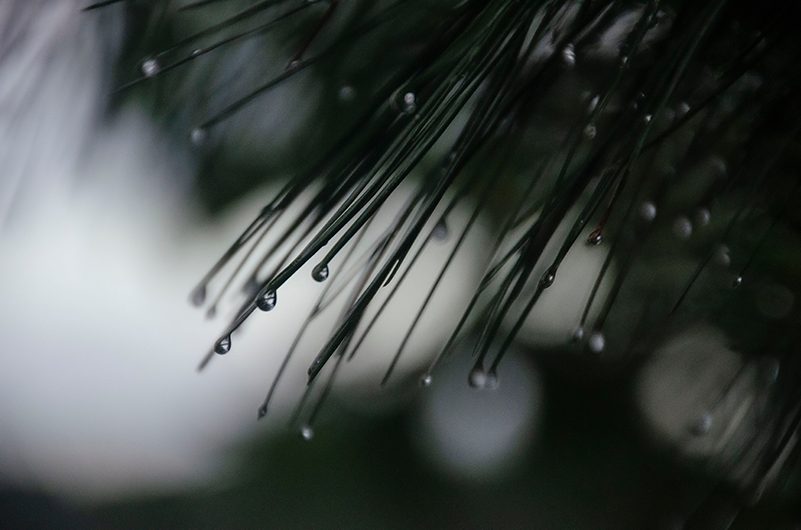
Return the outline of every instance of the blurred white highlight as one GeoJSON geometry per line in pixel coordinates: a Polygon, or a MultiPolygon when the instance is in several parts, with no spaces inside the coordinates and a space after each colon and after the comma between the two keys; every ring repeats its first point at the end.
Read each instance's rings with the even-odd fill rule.
{"type": "Polygon", "coordinates": [[[538,374],[534,368],[520,358],[519,352],[510,351],[500,368],[497,388],[474,389],[467,385],[470,357],[461,354],[435,372],[431,386],[425,389],[418,419],[419,427],[419,446],[432,464],[446,474],[474,480],[488,480],[512,472],[510,466],[518,462],[534,440],[542,411],[542,389],[538,374]]]}
{"type": "MultiPolygon", "coordinates": [[[[127,109],[101,124],[110,46],[104,39],[107,31],[114,35],[119,19],[100,25],[98,19],[80,14],[78,1],[17,2],[0,5],[0,27],[13,27],[23,35],[0,63],[0,105],[11,112],[0,117],[0,146],[5,177],[0,186],[0,324],[5,346],[0,352],[0,477],[6,482],[32,484],[55,494],[90,499],[189,486],[210,478],[225,467],[226,449],[257,430],[256,411],[287,348],[322,288],[303,270],[280,289],[277,308],[268,315],[256,314],[233,339],[232,350],[225,359],[216,359],[201,377],[193,370],[222,327],[222,322],[204,323],[202,314],[186,302],[193,284],[266,202],[270,194],[253,193],[250,203],[237,206],[213,224],[199,217],[184,187],[193,168],[190,156],[163,136],[138,109],[127,109]]],[[[355,360],[345,369],[345,383],[376,384],[455,239],[431,246],[355,360]]],[[[471,293],[465,286],[477,283],[485,244],[480,229],[466,244],[407,349],[399,372],[412,372],[448,334],[459,315],[451,309],[465,305],[471,293]]],[[[328,334],[341,305],[322,318],[286,374],[270,414],[282,418],[305,387],[305,369],[328,334]]],[[[382,215],[386,223],[409,190],[400,192],[382,215]]],[[[455,228],[467,217],[461,208],[449,220],[455,228]]]]}

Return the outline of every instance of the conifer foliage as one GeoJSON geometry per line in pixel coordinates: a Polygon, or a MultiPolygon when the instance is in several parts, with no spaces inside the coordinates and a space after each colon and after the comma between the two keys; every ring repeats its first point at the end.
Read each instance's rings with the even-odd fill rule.
{"type": "MultiPolygon", "coordinates": [[[[204,360],[236,350],[234,332],[256,312],[273,310],[286,281],[311,262],[313,279],[327,284],[321,300],[340,295],[348,299],[347,310],[308,369],[309,385],[329,384],[382,314],[367,313],[381,291],[394,294],[426,245],[438,238],[452,238],[459,245],[481,218],[490,219],[495,241],[491,260],[473,294],[450,338],[419,378],[424,387],[436,380],[436,366],[467,330],[473,333],[474,366],[468,381],[479,386],[494,386],[505,355],[544,293],[560,281],[560,267],[574,245],[595,246],[604,259],[564,348],[599,365],[637,363],[675,330],[701,319],[725,330],[747,362],[770,367],[753,436],[727,454],[725,465],[736,466],[747,499],[757,499],[767,487],[780,487],[797,460],[801,415],[801,360],[797,354],[801,316],[798,231],[801,46],[795,34],[796,9],[788,2],[709,1],[533,0],[404,1],[320,0],[203,0],[174,6],[130,4],[135,9],[161,13],[159,29],[191,16],[207,21],[203,29],[172,40],[155,32],[152,54],[140,59],[140,74],[121,82],[120,94],[134,93],[152,82],[174,87],[193,65],[265,34],[276,34],[287,52],[279,64],[252,64],[263,79],[247,87],[221,85],[186,136],[203,146],[225,135],[230,121],[271,104],[271,93],[305,75],[335,89],[321,102],[352,101],[347,118],[322,120],[323,136],[303,158],[286,163],[295,175],[255,217],[192,292],[192,302],[202,306],[228,288],[242,288],[246,298],[204,360]],[[390,196],[403,185],[414,189],[401,212],[361,258],[349,252],[390,196]],[[472,214],[462,226],[449,222],[448,213],[468,201],[472,214]],[[269,231],[276,244],[263,244],[269,231]]],[[[385,383],[402,354],[402,347],[386,369],[385,383]]],[[[437,290],[438,282],[417,288],[437,290]]],[[[453,253],[440,271],[446,275],[453,253]]],[[[269,394],[259,413],[267,413],[269,394]]]]}

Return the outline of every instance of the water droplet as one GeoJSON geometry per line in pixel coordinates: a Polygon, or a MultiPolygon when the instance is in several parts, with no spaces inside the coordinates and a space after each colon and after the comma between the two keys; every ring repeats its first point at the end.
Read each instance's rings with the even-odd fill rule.
{"type": "Polygon", "coordinates": [[[276,291],[271,289],[267,291],[260,295],[257,301],[257,305],[260,310],[265,311],[270,311],[274,309],[277,303],[277,295],[276,291]]]}
{"type": "Polygon", "coordinates": [[[141,70],[144,76],[149,78],[157,75],[160,71],[160,65],[157,59],[153,58],[146,58],[141,64],[141,70]]]}
{"type": "Polygon", "coordinates": [[[261,419],[266,416],[267,412],[267,406],[265,405],[263,405],[259,407],[258,412],[258,418],[261,419]]]}
{"type": "Polygon", "coordinates": [[[305,425],[301,428],[300,432],[301,438],[306,441],[310,441],[313,439],[314,435],[314,431],[312,427],[308,425],[305,425]]]}
{"type": "Polygon", "coordinates": [[[202,49],[198,48],[197,48],[193,50],[191,54],[192,56],[196,56],[200,55],[203,51],[202,49]]]}
{"type": "Polygon", "coordinates": [[[220,355],[223,355],[229,352],[231,347],[231,339],[230,335],[218,340],[214,347],[214,352],[220,355]]]}
{"type": "Polygon", "coordinates": [[[497,374],[493,369],[487,373],[485,385],[486,388],[493,390],[497,389],[499,386],[499,379],[497,374]]]}
{"type": "Polygon", "coordinates": [[[343,85],[338,92],[338,96],[340,100],[347,103],[353,101],[355,98],[355,90],[352,86],[348,85],[343,85]]]}
{"type": "Polygon", "coordinates": [[[628,55],[622,55],[620,58],[620,62],[621,66],[625,66],[628,63],[629,59],[628,55]]]}
{"type": "Polygon", "coordinates": [[[718,177],[721,178],[725,177],[727,173],[727,165],[724,159],[719,156],[715,156],[710,159],[710,164],[714,172],[716,172],[718,177]]]}
{"type": "Polygon", "coordinates": [[[603,351],[605,347],[605,338],[602,332],[596,331],[591,334],[588,340],[588,346],[591,351],[595,353],[599,353],[603,351]]]}
{"type": "Polygon", "coordinates": [[[555,279],[555,273],[551,270],[547,270],[542,276],[540,280],[540,284],[542,288],[546,288],[550,287],[553,283],[555,279]]]}
{"type": "Polygon", "coordinates": [[[680,239],[685,240],[689,238],[692,234],[693,230],[693,226],[690,220],[685,216],[680,216],[676,218],[673,224],[673,232],[676,237],[680,239]]]}
{"type": "Polygon", "coordinates": [[[300,65],[300,61],[296,59],[295,59],[291,61],[290,62],[287,66],[287,70],[293,70],[295,69],[300,65]]]}
{"type": "Polygon", "coordinates": [[[571,335],[571,341],[575,343],[579,343],[583,340],[585,333],[585,329],[581,326],[577,326],[573,331],[571,335]]]}
{"type": "Polygon", "coordinates": [[[742,285],[743,281],[743,276],[741,275],[737,275],[732,282],[732,288],[738,288],[742,285]]]}
{"type": "Polygon", "coordinates": [[[720,244],[716,250],[714,259],[716,264],[722,267],[728,267],[731,262],[730,254],[730,250],[728,246],[724,244],[720,244]]]}
{"type": "Polygon", "coordinates": [[[321,370],[321,367],[325,364],[325,360],[319,357],[316,357],[309,367],[307,373],[310,375],[321,370]]]}
{"type": "Polygon", "coordinates": [[[645,201],[640,205],[639,212],[640,216],[644,221],[649,222],[653,221],[656,217],[657,211],[656,205],[650,201],[645,201]]]}
{"type": "Polygon", "coordinates": [[[713,422],[713,416],[708,412],[703,413],[691,427],[691,432],[696,436],[702,436],[706,434],[711,430],[713,422]]]}
{"type": "Polygon", "coordinates": [[[590,101],[588,106],[587,113],[591,113],[596,109],[600,99],[598,95],[595,95],[590,101]]]}
{"type": "Polygon", "coordinates": [[[596,246],[600,245],[603,241],[603,234],[601,229],[594,229],[589,235],[586,241],[587,244],[591,246],[596,246]]]}
{"type": "Polygon", "coordinates": [[[402,101],[402,108],[403,112],[407,114],[413,114],[416,110],[416,95],[412,92],[408,92],[404,94],[402,101]]]}
{"type": "Polygon", "coordinates": [[[203,305],[206,299],[207,293],[206,284],[201,284],[196,287],[190,294],[190,300],[193,305],[197,307],[203,305]]]}
{"type": "Polygon", "coordinates": [[[315,267],[312,272],[312,277],[315,281],[319,282],[323,282],[328,278],[329,274],[329,269],[327,264],[320,264],[315,267]]]}
{"type": "Polygon", "coordinates": [[[583,132],[584,136],[589,139],[594,139],[596,136],[597,132],[596,128],[594,124],[589,124],[584,128],[583,132]]]}
{"type": "Polygon", "coordinates": [[[432,233],[432,238],[438,241],[443,241],[447,239],[449,234],[449,229],[446,220],[443,218],[441,218],[434,227],[432,233]]]}
{"type": "Polygon", "coordinates": [[[676,111],[677,113],[680,117],[686,115],[690,110],[690,105],[686,102],[681,102],[678,106],[676,111]]]}
{"type": "Polygon", "coordinates": [[[421,387],[428,387],[432,385],[433,379],[431,375],[431,374],[426,373],[420,378],[419,383],[421,387]]]}
{"type": "Polygon", "coordinates": [[[708,208],[702,207],[697,210],[695,216],[695,221],[697,225],[702,227],[708,225],[711,219],[711,213],[708,208]]]}
{"type": "Polygon", "coordinates": [[[650,114],[646,114],[643,118],[645,123],[649,123],[652,119],[652,115],[650,114]]]}
{"type": "Polygon", "coordinates": [[[207,136],[207,131],[201,127],[197,127],[192,130],[190,134],[190,138],[192,143],[196,145],[201,145],[206,142],[207,136]]]}
{"type": "Polygon", "coordinates": [[[567,66],[571,66],[575,65],[576,60],[576,56],[574,46],[571,42],[563,48],[562,53],[562,57],[563,61],[567,66]]]}
{"type": "Polygon", "coordinates": [[[483,368],[479,366],[475,366],[471,371],[469,375],[468,380],[469,386],[476,389],[480,389],[485,387],[487,380],[487,375],[483,368]]]}

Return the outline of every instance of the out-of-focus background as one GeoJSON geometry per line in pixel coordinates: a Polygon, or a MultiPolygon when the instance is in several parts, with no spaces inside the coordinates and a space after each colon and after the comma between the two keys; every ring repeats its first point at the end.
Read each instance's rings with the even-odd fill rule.
{"type": "MultiPolygon", "coordinates": [[[[189,293],[216,259],[300,165],[333,144],[342,123],[355,121],[370,85],[404,49],[385,47],[377,36],[346,61],[320,64],[201,138],[191,130],[235,93],[264,79],[266,68],[282,69],[311,19],[282,32],[255,35],[150,83],[117,94],[114,89],[141,75],[149,56],[245,4],[233,1],[181,13],[173,3],[123,2],[83,13],[83,1],[11,0],[0,6],[0,357],[0,526],[11,528],[681,528],[688,520],[699,521],[698,500],[720,497],[708,526],[723,527],[736,510],[726,495],[740,480],[736,466],[724,465],[727,450],[750,433],[749,417],[778,368],[770,360],[747,364],[717,322],[693,321],[669,328],[647,358],[629,363],[623,350],[590,357],[570,346],[571,335],[605,251],[578,244],[501,368],[497,390],[469,388],[470,332],[436,373],[431,388],[419,388],[416,380],[455,324],[487,262],[495,210],[486,212],[460,252],[406,350],[393,385],[379,390],[380,377],[455,241],[452,236],[432,245],[338,384],[314,425],[303,432],[289,420],[306,384],[305,370],[334,324],[338,307],[317,322],[291,362],[267,418],[257,422],[257,410],[281,362],[322,288],[305,269],[281,289],[276,310],[249,320],[229,354],[198,373],[195,368],[240,300],[237,291],[221,300],[214,319],[189,304],[189,293]]],[[[634,11],[611,24],[586,67],[567,77],[547,112],[551,129],[537,132],[541,151],[569,118],[561,115],[585,97],[584,88],[633,19],[634,11]]],[[[639,272],[610,328],[623,336],[647,309],[637,284],[693,270],[686,254],[639,272]]],[[[744,294],[741,303],[771,322],[785,318],[797,304],[793,290],[777,280],[763,282],[744,294]]],[[[744,529],[791,524],[799,508],[790,501],[798,485],[737,524],[744,529]]],[[[409,192],[401,187],[377,218],[386,226],[409,192]]],[[[725,162],[710,155],[696,171],[725,171],[725,162]]],[[[450,223],[465,223],[470,204],[453,212],[450,223]]],[[[430,10],[446,9],[448,2],[433,2],[430,10]]],[[[682,230],[668,219],[666,232],[682,230]]]]}

